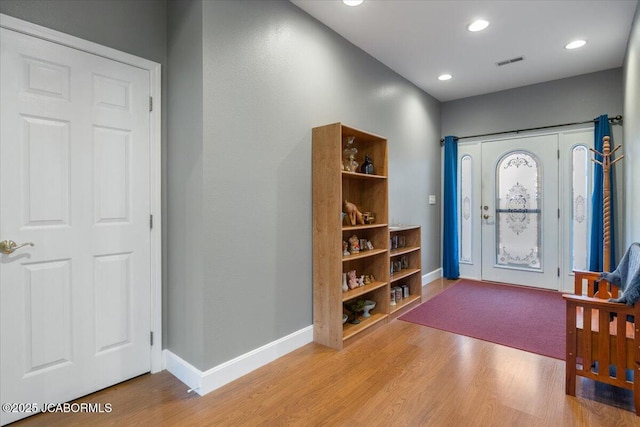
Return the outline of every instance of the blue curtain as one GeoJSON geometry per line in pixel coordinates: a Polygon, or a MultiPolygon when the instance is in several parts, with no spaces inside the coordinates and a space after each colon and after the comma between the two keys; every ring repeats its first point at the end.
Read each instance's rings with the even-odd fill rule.
{"type": "Polygon", "coordinates": [[[457,204],[457,139],[452,136],[446,136],[444,142],[444,184],[443,207],[443,276],[449,279],[455,279],[459,277],[458,223],[457,204]]]}
{"type": "MultiPolygon", "coordinates": [[[[603,220],[603,167],[594,162],[594,173],[592,203],[592,218],[590,242],[590,251],[589,270],[598,272],[603,270],[603,237],[604,233],[603,220]]],[[[608,115],[602,115],[595,120],[594,139],[594,147],[596,151],[603,152],[603,136],[610,136],[610,143],[613,148],[613,140],[610,130],[608,115]]],[[[614,234],[613,175],[610,169],[610,192],[611,198],[610,209],[610,235],[611,245],[610,256],[611,264],[610,269],[615,268],[615,245],[614,234]]],[[[595,153],[595,159],[599,161],[603,158],[595,153]]]]}

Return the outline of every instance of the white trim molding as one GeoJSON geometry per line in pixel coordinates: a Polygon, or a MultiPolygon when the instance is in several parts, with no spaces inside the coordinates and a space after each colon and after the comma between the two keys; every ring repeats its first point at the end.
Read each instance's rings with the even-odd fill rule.
{"type": "Polygon", "coordinates": [[[150,94],[153,99],[153,109],[150,113],[150,133],[149,137],[150,151],[150,212],[153,217],[153,227],[151,231],[151,267],[150,271],[151,291],[150,299],[151,321],[151,331],[153,335],[153,344],[151,348],[151,373],[159,372],[162,368],[162,265],[161,252],[162,248],[161,233],[162,228],[161,223],[161,65],[158,63],[41,26],[0,13],[0,27],[69,47],[78,50],[130,65],[148,71],[150,76],[150,94]]]}
{"type": "Polygon", "coordinates": [[[422,285],[423,287],[427,285],[429,283],[433,281],[442,277],[442,268],[439,268],[431,272],[427,273],[422,276],[422,285]]]}
{"type": "Polygon", "coordinates": [[[313,342],[313,326],[311,325],[270,343],[221,364],[203,372],[167,349],[163,350],[163,367],[189,387],[189,391],[194,391],[202,396],[223,386],[309,343],[313,342]]]}

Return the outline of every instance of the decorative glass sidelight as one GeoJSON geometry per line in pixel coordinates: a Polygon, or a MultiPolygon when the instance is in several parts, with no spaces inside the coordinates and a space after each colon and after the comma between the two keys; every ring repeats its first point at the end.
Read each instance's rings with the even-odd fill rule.
{"type": "Polygon", "coordinates": [[[572,172],[572,185],[571,189],[572,193],[571,231],[571,254],[572,270],[588,270],[589,225],[588,216],[589,210],[588,193],[589,181],[590,177],[589,170],[590,165],[588,148],[583,145],[577,145],[572,150],[571,162],[572,172]]]}
{"type": "Polygon", "coordinates": [[[470,155],[465,155],[461,158],[460,165],[461,174],[460,179],[460,257],[459,262],[464,263],[472,263],[472,219],[471,208],[473,205],[472,194],[473,160],[470,155]]]}
{"type": "Polygon", "coordinates": [[[500,266],[521,268],[541,271],[542,247],[541,241],[542,231],[542,195],[540,166],[536,156],[527,151],[514,151],[502,157],[496,168],[496,265],[500,266]]]}

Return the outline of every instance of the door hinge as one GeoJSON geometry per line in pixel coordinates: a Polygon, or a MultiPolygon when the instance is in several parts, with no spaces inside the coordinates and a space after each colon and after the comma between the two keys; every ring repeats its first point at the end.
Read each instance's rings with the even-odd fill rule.
{"type": "Polygon", "coordinates": [[[150,229],[153,229],[153,216],[151,213],[150,217],[149,226],[150,224],[150,229]]]}
{"type": "Polygon", "coordinates": [[[558,207],[558,220],[560,217],[560,210],[558,207]]]}
{"type": "Polygon", "coordinates": [[[558,266],[557,272],[557,276],[560,277],[560,269],[558,266]]]}
{"type": "Polygon", "coordinates": [[[153,111],[153,98],[151,97],[149,97],[149,110],[150,112],[153,111]]]}
{"type": "Polygon", "coordinates": [[[558,148],[557,153],[557,158],[560,159],[560,151],[558,148]]]}
{"type": "Polygon", "coordinates": [[[152,347],[154,342],[153,337],[153,331],[150,331],[150,344],[152,347]]]}

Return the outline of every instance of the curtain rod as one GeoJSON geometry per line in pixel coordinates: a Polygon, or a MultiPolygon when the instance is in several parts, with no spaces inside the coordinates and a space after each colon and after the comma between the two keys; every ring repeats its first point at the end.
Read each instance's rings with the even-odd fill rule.
{"type": "MultiPolygon", "coordinates": [[[[538,127],[506,131],[490,133],[467,136],[459,137],[453,138],[457,140],[465,139],[481,137],[497,135],[512,133],[518,133],[528,131],[547,129],[551,128],[584,124],[596,122],[599,119],[593,119],[588,121],[568,123],[553,125],[538,127]]],[[[621,124],[623,118],[621,115],[617,115],[608,119],[610,123],[615,124],[621,124]]],[[[443,146],[444,142],[444,138],[440,138],[440,145],[443,146]]]]}

